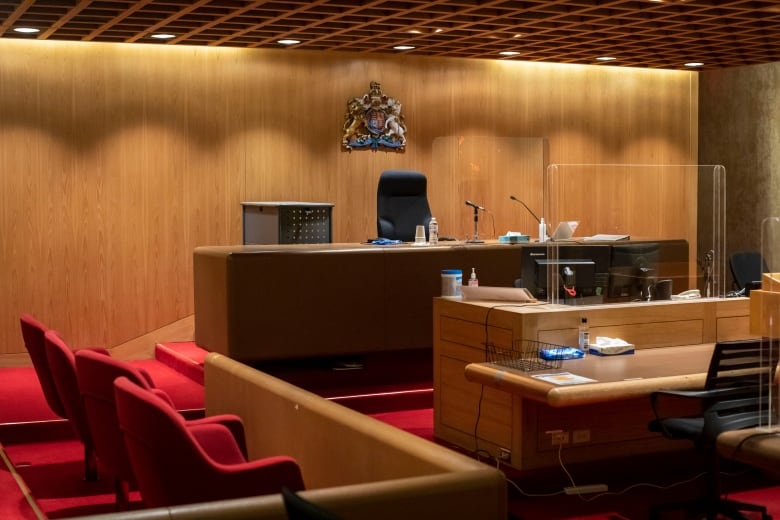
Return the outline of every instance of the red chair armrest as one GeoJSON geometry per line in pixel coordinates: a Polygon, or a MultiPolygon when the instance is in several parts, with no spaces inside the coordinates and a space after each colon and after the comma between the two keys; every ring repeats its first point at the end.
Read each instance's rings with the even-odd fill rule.
{"type": "Polygon", "coordinates": [[[229,429],[245,459],[248,459],[243,423],[240,417],[230,414],[221,414],[198,419],[194,419],[187,422],[188,425],[215,424],[219,424],[229,429]]]}
{"type": "Polygon", "coordinates": [[[231,431],[225,426],[218,424],[193,424],[187,423],[187,428],[205,453],[215,462],[222,465],[236,465],[246,463],[246,459],[240,449],[235,440],[231,431]]]}

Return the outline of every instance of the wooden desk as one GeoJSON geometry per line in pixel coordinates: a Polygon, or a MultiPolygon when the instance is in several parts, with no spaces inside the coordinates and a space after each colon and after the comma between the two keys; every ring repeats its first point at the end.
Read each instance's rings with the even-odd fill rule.
{"type": "Polygon", "coordinates": [[[749,337],[748,299],[676,301],[586,306],[517,305],[495,302],[465,302],[436,298],[434,302],[434,431],[438,438],[469,450],[485,450],[496,456],[509,457],[509,464],[520,469],[558,465],[558,446],[552,444],[551,432],[560,430],[569,436],[561,455],[566,462],[585,462],[628,455],[684,449],[681,443],[674,443],[646,429],[653,416],[647,396],[651,391],[663,388],[694,388],[702,385],[714,342],[749,337]],[[527,339],[562,345],[576,345],[578,323],[583,315],[588,318],[591,336],[618,337],[637,345],[637,352],[632,356],[599,358],[595,356],[565,362],[562,369],[600,381],[596,383],[565,387],[535,380],[521,373],[511,373],[480,364],[486,361],[486,342],[510,350],[515,340],[527,339]]]}
{"type": "Polygon", "coordinates": [[[748,465],[776,473],[780,472],[780,425],[776,425],[771,428],[761,427],[725,432],[719,435],[717,439],[717,450],[722,457],[744,463],[748,465]]]}
{"type": "MultiPolygon", "coordinates": [[[[212,246],[195,248],[193,261],[194,281],[195,341],[202,347],[246,362],[362,354],[407,350],[429,350],[432,346],[433,329],[431,319],[432,299],[441,294],[440,270],[460,268],[466,277],[475,267],[482,285],[512,287],[522,273],[524,244],[442,242],[437,246],[416,247],[410,244],[383,246],[360,244],[319,244],[251,246],[212,246]]],[[[663,246],[676,261],[687,254],[687,243],[679,240],[664,241],[655,241],[663,246]]],[[[659,277],[688,276],[686,262],[659,265],[659,277]]],[[[582,244],[571,243],[561,247],[606,247],[596,243],[582,244]]]]}
{"type": "Polygon", "coordinates": [[[465,367],[466,380],[506,391],[554,407],[568,407],[610,402],[648,396],[651,392],[663,389],[694,389],[703,387],[714,344],[707,344],[649,349],[641,349],[630,355],[603,357],[590,355],[582,359],[564,361],[561,368],[533,372],[546,373],[568,372],[591,379],[596,382],[576,385],[556,385],[533,377],[528,373],[490,363],[472,363],[465,367]]]}

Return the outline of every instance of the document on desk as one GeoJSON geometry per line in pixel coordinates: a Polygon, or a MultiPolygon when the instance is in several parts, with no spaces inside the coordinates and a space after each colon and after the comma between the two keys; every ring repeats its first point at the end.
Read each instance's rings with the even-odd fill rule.
{"type": "Polygon", "coordinates": [[[630,236],[626,234],[598,234],[582,238],[583,241],[616,241],[629,240],[630,236]]]}
{"type": "Polygon", "coordinates": [[[567,372],[562,372],[560,373],[536,374],[531,376],[533,377],[557,385],[571,385],[595,382],[595,380],[567,372]]]}

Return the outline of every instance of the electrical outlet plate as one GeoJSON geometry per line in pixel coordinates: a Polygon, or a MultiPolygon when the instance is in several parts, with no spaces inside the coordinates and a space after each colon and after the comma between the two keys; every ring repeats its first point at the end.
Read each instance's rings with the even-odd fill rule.
{"type": "Polygon", "coordinates": [[[568,431],[556,431],[550,432],[551,438],[551,443],[553,446],[557,446],[569,444],[570,440],[570,435],[568,431]]]}
{"type": "Polygon", "coordinates": [[[581,444],[590,442],[591,438],[591,433],[590,429],[581,429],[577,430],[572,430],[572,444],[581,444]]]}

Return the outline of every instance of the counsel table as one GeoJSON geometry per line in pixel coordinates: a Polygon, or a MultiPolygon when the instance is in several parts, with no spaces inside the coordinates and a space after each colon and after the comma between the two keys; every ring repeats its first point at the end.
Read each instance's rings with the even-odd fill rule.
{"type": "MultiPolygon", "coordinates": [[[[551,432],[562,431],[568,438],[561,453],[565,462],[585,462],[631,455],[685,449],[684,443],[673,443],[646,428],[653,415],[647,395],[657,389],[702,387],[714,342],[749,337],[748,298],[655,302],[584,306],[510,304],[506,302],[468,302],[434,298],[434,433],[438,438],[469,450],[480,449],[497,457],[509,451],[509,465],[521,469],[558,465],[558,445],[553,445],[551,432]],[[592,356],[564,362],[561,369],[541,372],[566,371],[598,381],[585,384],[560,386],[488,364],[486,344],[510,350],[517,340],[531,340],[562,345],[576,344],[577,328],[582,316],[588,317],[591,336],[619,337],[638,346],[634,355],[607,357],[592,356]]],[[[685,413],[687,408],[669,408],[671,413],[685,413]]]]}

